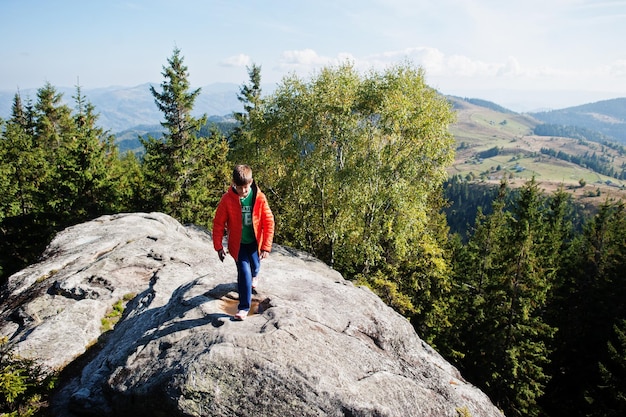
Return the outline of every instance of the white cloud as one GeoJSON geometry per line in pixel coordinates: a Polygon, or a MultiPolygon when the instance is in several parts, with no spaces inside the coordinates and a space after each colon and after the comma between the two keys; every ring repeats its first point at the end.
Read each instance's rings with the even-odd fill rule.
{"type": "Polygon", "coordinates": [[[239,54],[234,56],[229,57],[224,60],[220,62],[220,65],[230,67],[243,67],[250,66],[251,62],[251,58],[247,55],[243,54],[239,54]]]}
{"type": "Polygon", "coordinates": [[[314,50],[310,49],[284,51],[281,55],[276,68],[281,73],[295,72],[302,76],[308,76],[315,71],[328,66],[336,66],[347,62],[356,65],[357,60],[351,53],[338,53],[336,57],[331,57],[320,55],[314,50]]]}
{"type": "MultiPolygon", "coordinates": [[[[480,61],[461,55],[453,55],[444,59],[443,66],[439,74],[435,72],[431,75],[443,75],[463,77],[474,77],[493,76],[499,73],[503,67],[501,64],[487,63],[480,61]]],[[[429,72],[428,66],[425,66],[426,71],[429,72]]]]}
{"type": "Polygon", "coordinates": [[[305,49],[303,50],[293,50],[285,51],[282,53],[279,65],[286,67],[299,68],[307,67],[311,68],[330,64],[332,60],[329,58],[318,55],[313,49],[305,49]]]}
{"type": "Polygon", "coordinates": [[[408,60],[423,68],[429,76],[459,77],[463,78],[474,77],[491,77],[509,75],[518,75],[522,73],[522,69],[516,57],[509,57],[505,62],[486,62],[458,54],[448,55],[436,48],[428,47],[415,47],[397,51],[391,51],[369,57],[359,62],[359,67],[383,68],[397,63],[404,60],[408,60]]]}
{"type": "Polygon", "coordinates": [[[354,56],[349,53],[341,53],[334,56],[326,56],[319,54],[313,49],[291,50],[283,52],[275,68],[278,73],[294,72],[301,76],[307,77],[325,66],[334,66],[349,62],[359,71],[364,73],[370,70],[380,71],[406,61],[424,69],[428,83],[438,89],[444,87],[448,91],[470,88],[479,89],[503,89],[525,91],[542,89],[549,90],[563,90],[572,89],[571,85],[578,86],[578,90],[614,91],[617,95],[615,79],[626,77],[626,59],[614,61],[611,65],[598,65],[590,67],[562,68],[549,65],[529,65],[515,56],[509,56],[500,60],[487,61],[460,54],[448,55],[438,48],[422,46],[389,51],[365,56],[354,56]]]}
{"type": "Polygon", "coordinates": [[[520,64],[516,58],[511,55],[504,64],[499,71],[499,75],[517,76],[523,73],[522,68],[520,64]]]}
{"type": "Polygon", "coordinates": [[[618,60],[611,65],[609,71],[609,72],[612,76],[619,77],[626,77],[626,59],[622,60],[618,60]]]}
{"type": "Polygon", "coordinates": [[[454,55],[448,56],[440,50],[430,47],[415,47],[396,51],[391,51],[359,58],[347,53],[342,53],[334,57],[322,56],[312,49],[284,51],[281,56],[278,66],[280,70],[289,71],[296,71],[304,75],[326,66],[336,65],[348,62],[354,65],[358,70],[365,71],[373,69],[382,70],[407,60],[424,69],[428,75],[434,76],[457,77],[492,77],[500,75],[517,75],[522,72],[519,62],[513,57],[509,57],[507,61],[500,63],[487,63],[461,55],[454,55]]]}

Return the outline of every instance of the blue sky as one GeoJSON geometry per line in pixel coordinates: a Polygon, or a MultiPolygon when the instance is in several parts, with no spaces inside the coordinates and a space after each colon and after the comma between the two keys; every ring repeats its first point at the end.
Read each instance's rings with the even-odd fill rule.
{"type": "Polygon", "coordinates": [[[117,85],[128,86],[162,81],[161,71],[175,47],[179,48],[189,71],[192,86],[199,87],[218,82],[242,84],[248,81],[246,67],[254,63],[262,66],[262,83],[277,83],[288,73],[310,78],[321,67],[351,61],[360,70],[383,70],[389,66],[408,60],[425,69],[427,83],[443,93],[492,100],[518,111],[540,108],[560,108],[598,100],[626,96],[626,0],[536,0],[514,1],[489,0],[186,0],[0,0],[0,37],[2,43],[0,63],[0,90],[11,91],[42,87],[47,81],[58,87],[71,87],[79,84],[85,89],[117,85]]]}

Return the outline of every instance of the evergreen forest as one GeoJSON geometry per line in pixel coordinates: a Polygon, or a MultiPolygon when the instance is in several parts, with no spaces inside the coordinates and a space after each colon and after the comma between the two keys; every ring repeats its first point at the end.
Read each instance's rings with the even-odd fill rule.
{"type": "MultiPolygon", "coordinates": [[[[143,153],[120,152],[115,137],[98,126],[98,112],[76,86],[73,108],[61,103],[62,97],[49,82],[39,89],[34,103],[15,95],[10,119],[0,121],[0,284],[4,286],[9,276],[35,261],[58,230],[107,214],[140,211],[163,211],[181,222],[211,229],[213,213],[222,194],[228,189],[233,164],[246,163],[253,167],[255,181],[267,195],[276,219],[276,242],[312,253],[356,284],[367,286],[412,323],[418,334],[460,370],[465,379],[481,388],[508,417],[626,416],[626,212],[623,201],[605,200],[594,213],[581,213],[564,189],[547,195],[533,178],[514,191],[505,181],[491,189],[448,175],[446,169],[454,160],[455,140],[448,128],[455,119],[452,104],[425,83],[423,70],[405,62],[383,71],[362,74],[349,64],[327,67],[308,78],[286,75],[270,95],[261,91],[261,66],[252,65],[238,95],[244,111],[235,114],[236,125],[227,131],[191,114],[200,89],[192,89],[182,53],[176,47],[163,68],[160,88],[150,87],[156,105],[162,113],[163,136],[141,138],[143,153]]],[[[0,341],[0,415],[46,415],[45,398],[54,388],[54,381],[37,381],[38,368],[11,354],[9,342],[0,341]]]]}

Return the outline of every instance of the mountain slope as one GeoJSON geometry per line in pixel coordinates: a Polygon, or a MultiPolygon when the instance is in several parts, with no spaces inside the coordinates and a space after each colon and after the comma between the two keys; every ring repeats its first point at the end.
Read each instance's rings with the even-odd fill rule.
{"type": "Polygon", "coordinates": [[[622,172],[626,163],[625,147],[617,145],[613,147],[587,140],[550,136],[538,136],[533,133],[536,127],[542,122],[529,115],[498,111],[492,106],[476,105],[467,100],[456,97],[449,97],[457,116],[457,120],[450,128],[457,141],[457,147],[455,161],[448,171],[450,175],[458,175],[466,179],[487,184],[498,184],[504,176],[508,179],[512,186],[519,186],[534,176],[546,191],[553,191],[562,186],[573,193],[578,199],[593,203],[608,197],[622,197],[626,195],[626,181],[600,173],[589,168],[592,164],[579,162],[581,158],[594,156],[612,167],[616,173],[622,172]],[[569,160],[563,160],[562,155],[570,156],[569,160]]]}
{"type": "Polygon", "coordinates": [[[548,124],[575,126],[590,129],[611,137],[622,144],[626,144],[626,98],[617,98],[563,109],[544,112],[531,113],[530,115],[536,119],[548,124]]]}

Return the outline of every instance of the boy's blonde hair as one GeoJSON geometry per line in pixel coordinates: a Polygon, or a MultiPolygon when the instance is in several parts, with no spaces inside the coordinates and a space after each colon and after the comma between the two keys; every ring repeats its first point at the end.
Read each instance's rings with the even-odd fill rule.
{"type": "Polygon", "coordinates": [[[238,186],[242,186],[246,185],[251,184],[253,180],[252,175],[252,169],[247,165],[241,164],[235,166],[233,172],[233,183],[238,186]]]}

